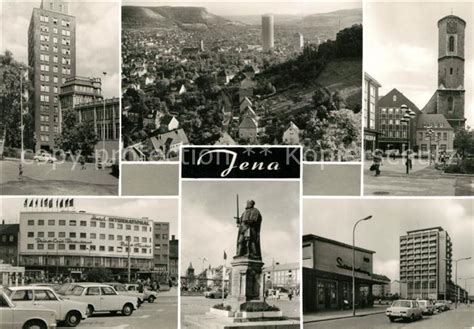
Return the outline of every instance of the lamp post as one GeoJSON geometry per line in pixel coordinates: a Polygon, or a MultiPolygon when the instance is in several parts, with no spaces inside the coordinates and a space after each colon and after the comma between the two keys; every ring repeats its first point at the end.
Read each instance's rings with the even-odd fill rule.
{"type": "Polygon", "coordinates": [[[472,257],[468,257],[464,258],[456,259],[454,260],[455,264],[455,283],[456,295],[455,304],[455,308],[457,308],[458,301],[459,297],[458,295],[459,293],[459,289],[457,283],[457,270],[458,262],[461,261],[466,260],[470,260],[471,258],[472,257]]]}
{"type": "MultiPolygon", "coordinates": [[[[101,160],[105,161],[105,125],[106,107],[106,101],[104,95],[103,98],[103,109],[102,128],[102,153],[103,159],[101,160]]],[[[104,80],[107,73],[108,72],[103,72],[104,80]]]]}
{"type": "Polygon", "coordinates": [[[430,128],[427,132],[427,134],[429,138],[429,146],[428,151],[429,163],[431,166],[431,158],[432,160],[431,152],[432,138],[434,134],[434,131],[430,128]]]}
{"type": "Polygon", "coordinates": [[[355,306],[355,231],[357,226],[361,221],[365,221],[371,219],[372,215],[368,216],[358,220],[356,222],[353,227],[353,238],[352,267],[352,311],[354,317],[356,315],[355,306]]]}
{"type": "Polygon", "coordinates": [[[131,237],[129,236],[128,235],[126,239],[127,243],[127,254],[128,262],[127,260],[128,274],[128,283],[132,282],[131,281],[131,265],[130,260],[131,262],[130,251],[130,247],[131,237]]]}
{"type": "Polygon", "coordinates": [[[411,148],[410,145],[410,122],[412,118],[416,117],[416,113],[410,109],[409,109],[407,105],[403,104],[400,107],[403,113],[403,118],[399,121],[404,122],[407,124],[407,135],[406,166],[406,173],[409,174],[409,170],[410,170],[412,165],[411,160],[409,153],[411,148]]]}

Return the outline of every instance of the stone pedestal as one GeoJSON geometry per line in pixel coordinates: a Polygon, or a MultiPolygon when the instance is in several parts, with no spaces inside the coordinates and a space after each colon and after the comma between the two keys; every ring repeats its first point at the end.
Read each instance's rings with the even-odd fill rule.
{"type": "Polygon", "coordinates": [[[263,300],[262,270],[264,263],[260,260],[256,260],[245,257],[235,257],[231,263],[232,267],[231,288],[230,295],[233,300],[241,303],[251,301],[259,301],[263,300]]]}

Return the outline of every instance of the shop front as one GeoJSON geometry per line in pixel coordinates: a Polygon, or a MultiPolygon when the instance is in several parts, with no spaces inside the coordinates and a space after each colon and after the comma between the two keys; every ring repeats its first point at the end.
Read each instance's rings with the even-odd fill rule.
{"type": "MultiPolygon", "coordinates": [[[[303,238],[303,308],[304,312],[313,312],[348,309],[352,307],[352,246],[336,241],[313,235],[305,235],[303,238]]],[[[356,247],[354,273],[355,271],[355,303],[357,308],[373,306],[372,285],[379,282],[373,278],[372,251],[356,247]]]]}

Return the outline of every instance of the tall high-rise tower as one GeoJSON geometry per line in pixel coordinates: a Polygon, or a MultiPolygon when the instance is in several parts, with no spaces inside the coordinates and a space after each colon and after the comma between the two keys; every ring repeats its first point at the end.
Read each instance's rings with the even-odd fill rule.
{"type": "Polygon", "coordinates": [[[274,19],[273,15],[269,14],[266,14],[262,16],[262,43],[263,51],[269,51],[273,49],[274,47],[274,19]]]}
{"type": "Polygon", "coordinates": [[[67,78],[76,74],[75,17],[68,14],[68,4],[62,0],[42,0],[40,8],[34,8],[31,18],[28,33],[28,63],[31,68],[30,75],[30,80],[33,84],[35,149],[52,150],[55,146],[55,137],[59,134],[60,106],[59,100],[60,86],[65,82],[67,78]]]}
{"type": "Polygon", "coordinates": [[[464,51],[466,21],[454,15],[450,15],[443,18],[438,21],[439,38],[438,61],[438,76],[437,107],[436,112],[445,116],[448,121],[455,130],[463,126],[466,120],[464,116],[465,101],[464,100],[465,95],[464,82],[464,62],[465,64],[464,51]]]}

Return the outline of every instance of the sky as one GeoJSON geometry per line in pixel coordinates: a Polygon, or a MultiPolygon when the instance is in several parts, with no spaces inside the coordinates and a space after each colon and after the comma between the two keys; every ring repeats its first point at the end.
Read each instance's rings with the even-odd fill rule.
{"type": "MultiPolygon", "coordinates": [[[[303,205],[303,234],[313,234],[332,239],[352,245],[352,229],[355,222],[360,219],[372,214],[372,219],[359,223],[356,230],[356,246],[375,251],[374,258],[374,273],[386,275],[392,280],[399,279],[399,236],[406,235],[407,231],[424,228],[441,226],[450,235],[453,246],[453,259],[468,257],[473,257],[470,261],[459,262],[458,269],[458,278],[474,278],[474,210],[472,199],[355,199],[313,200],[305,199],[303,205]]],[[[467,281],[470,294],[474,294],[474,280],[467,281]]],[[[458,284],[464,285],[464,281],[458,280],[458,284]]],[[[454,279],[454,265],[453,267],[453,281],[454,279]]]]}
{"type": "MultiPolygon", "coordinates": [[[[103,93],[107,98],[120,96],[120,25],[120,4],[116,1],[107,1],[99,2],[87,1],[68,1],[70,5],[69,14],[76,17],[76,72],[78,76],[93,77],[98,77],[102,78],[103,93]],[[101,72],[107,72],[105,80],[101,72]]],[[[41,0],[20,1],[2,0],[0,4],[0,22],[1,26],[0,41],[0,52],[4,53],[6,49],[11,50],[15,59],[26,64],[28,63],[27,34],[33,8],[40,6],[41,0]]]]}
{"type": "Polygon", "coordinates": [[[315,0],[297,1],[293,0],[281,1],[254,1],[248,0],[240,1],[232,0],[210,1],[154,1],[132,0],[123,0],[123,5],[158,6],[194,6],[205,7],[211,13],[222,16],[256,15],[260,15],[268,13],[291,15],[307,15],[317,13],[324,13],[343,9],[362,8],[362,2],[358,0],[347,1],[327,1],[315,0]]]}
{"type": "Polygon", "coordinates": [[[184,181],[182,185],[181,260],[181,273],[184,275],[191,261],[197,273],[201,273],[203,264],[200,258],[205,257],[204,267],[210,266],[216,267],[223,264],[223,251],[227,253],[227,266],[236,252],[236,241],[238,229],[235,223],[236,209],[236,194],[239,194],[240,215],[244,209],[246,201],[252,199],[256,202],[255,207],[260,210],[262,216],[261,241],[262,259],[266,266],[271,265],[273,261],[283,263],[299,262],[300,256],[300,231],[299,182],[277,181],[184,181]]]}
{"type": "Polygon", "coordinates": [[[364,7],[364,70],[377,80],[382,86],[378,94],[384,95],[395,87],[422,109],[437,89],[438,55],[438,38],[437,21],[443,17],[452,13],[459,16],[466,21],[465,40],[465,116],[467,120],[466,126],[474,127],[473,60],[473,25],[473,6],[471,2],[463,3],[441,3],[419,2],[403,3],[392,1],[388,3],[366,3],[364,7]]]}
{"type": "MultiPolygon", "coordinates": [[[[175,198],[159,199],[151,198],[143,198],[139,199],[122,197],[123,198],[74,198],[75,211],[81,210],[102,215],[112,215],[136,218],[147,217],[153,221],[170,223],[170,235],[177,235],[178,229],[178,200],[175,198]]],[[[23,198],[0,198],[0,213],[5,222],[10,224],[19,222],[19,215],[20,211],[24,211],[23,205],[25,198],[32,198],[27,197],[23,198]]],[[[62,198],[58,196],[58,199],[66,199],[66,197],[62,198]]]]}

